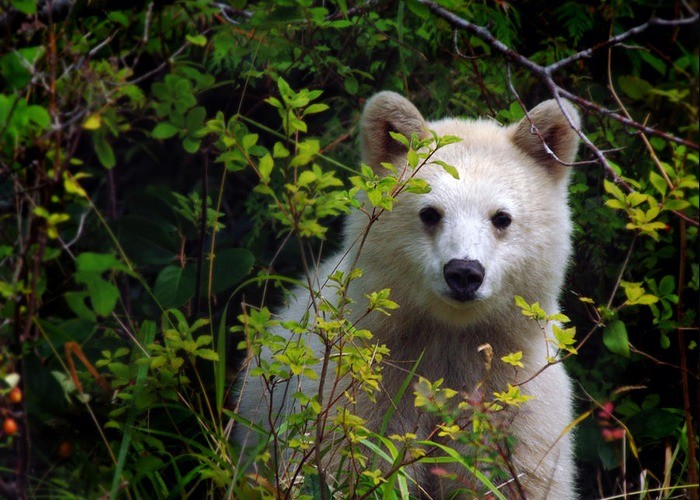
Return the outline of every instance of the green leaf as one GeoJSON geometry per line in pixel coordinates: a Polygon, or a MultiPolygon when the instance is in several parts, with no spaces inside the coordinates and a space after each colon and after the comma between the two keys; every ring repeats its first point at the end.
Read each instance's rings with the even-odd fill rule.
{"type": "Polygon", "coordinates": [[[303,187],[307,186],[317,180],[317,176],[314,172],[309,170],[304,170],[298,177],[296,185],[299,187],[303,187]]]}
{"type": "Polygon", "coordinates": [[[22,64],[20,56],[14,52],[6,54],[0,58],[0,72],[3,76],[4,83],[12,90],[17,91],[23,88],[29,84],[31,80],[31,74],[22,64]]]}
{"type": "Polygon", "coordinates": [[[404,146],[407,150],[410,146],[410,142],[408,138],[402,134],[397,132],[391,131],[389,131],[389,134],[392,139],[398,142],[404,146]]]}
{"type": "Polygon", "coordinates": [[[680,199],[669,199],[664,202],[663,209],[666,210],[679,211],[683,210],[691,205],[689,201],[680,199]]]}
{"type": "Polygon", "coordinates": [[[609,199],[605,201],[605,205],[609,207],[614,209],[618,209],[622,210],[626,209],[626,205],[615,199],[609,199]]]}
{"type": "Polygon", "coordinates": [[[410,148],[407,152],[406,157],[408,163],[411,168],[416,168],[418,165],[420,159],[418,154],[414,149],[410,148]]]}
{"type": "Polygon", "coordinates": [[[307,116],[306,115],[319,113],[325,111],[330,108],[329,107],[329,106],[323,103],[314,103],[305,108],[303,112],[303,116],[307,116]]]}
{"type": "Polygon", "coordinates": [[[619,320],[612,320],[605,328],[603,335],[603,341],[608,350],[614,353],[622,356],[628,358],[630,354],[628,336],[625,324],[619,320]]]}
{"type": "Polygon", "coordinates": [[[158,275],[153,291],[156,298],[162,307],[167,308],[179,308],[193,297],[195,290],[195,286],[196,270],[194,266],[187,266],[183,268],[175,266],[166,266],[158,275]]]}
{"type": "Polygon", "coordinates": [[[320,142],[316,139],[307,139],[297,144],[297,154],[291,161],[289,165],[293,167],[306,165],[312,161],[320,151],[320,142]]]}
{"type": "Polygon", "coordinates": [[[649,305],[654,304],[660,300],[656,296],[649,294],[645,294],[635,300],[633,304],[645,305],[649,305]]]}
{"type": "Polygon", "coordinates": [[[123,363],[119,362],[113,362],[108,364],[108,368],[116,378],[120,379],[123,381],[128,381],[130,377],[130,371],[129,366],[123,363]]]}
{"type": "Polygon", "coordinates": [[[192,36],[190,35],[186,35],[186,40],[193,45],[202,47],[206,45],[207,41],[207,38],[203,35],[199,34],[199,35],[192,36]]]}
{"type": "Polygon", "coordinates": [[[429,193],[432,189],[426,180],[419,178],[412,178],[408,183],[406,190],[409,192],[417,194],[422,194],[429,193]]]}
{"type": "Polygon", "coordinates": [[[661,75],[665,75],[666,71],[666,63],[661,59],[651,54],[651,52],[643,50],[639,52],[640,57],[657,71],[661,75]]]}
{"type": "Polygon", "coordinates": [[[164,219],[157,217],[149,218],[133,215],[122,217],[116,221],[115,228],[118,239],[129,257],[140,264],[161,265],[173,262],[178,251],[177,229],[164,219]]]}
{"type": "Polygon", "coordinates": [[[48,111],[40,106],[35,105],[27,107],[26,111],[28,119],[36,125],[43,130],[47,129],[51,122],[51,118],[48,111]]]}
{"type": "Polygon", "coordinates": [[[430,11],[427,5],[420,3],[416,0],[408,0],[407,4],[410,11],[421,19],[427,19],[430,15],[430,11]]]}
{"type": "Polygon", "coordinates": [[[104,317],[109,315],[113,311],[119,296],[119,290],[114,284],[102,278],[98,272],[76,272],[75,277],[76,282],[86,285],[91,304],[94,311],[99,315],[104,317]]]}
{"type": "Polygon", "coordinates": [[[294,92],[284,78],[279,77],[277,81],[278,89],[282,97],[286,100],[291,97],[295,94],[294,92]]]}
{"type": "MultiPolygon", "coordinates": [[[[250,133],[252,134],[245,134],[241,140],[241,145],[246,151],[250,150],[253,146],[257,144],[259,138],[259,134],[250,133]]],[[[276,145],[280,143],[275,143],[276,145]]]]}
{"type": "Polygon", "coordinates": [[[36,13],[37,7],[37,0],[13,0],[11,6],[15,9],[26,15],[30,15],[36,13]]]}
{"type": "Polygon", "coordinates": [[[644,194],[637,192],[633,192],[627,195],[627,200],[630,207],[635,207],[639,205],[645,201],[648,200],[648,196],[644,194]]]}
{"type": "Polygon", "coordinates": [[[213,361],[219,361],[219,357],[218,355],[214,350],[210,349],[198,349],[194,352],[196,356],[201,358],[213,361]]]}
{"type": "Polygon", "coordinates": [[[343,82],[346,92],[352,95],[356,95],[358,90],[359,86],[357,79],[352,75],[346,75],[343,82]]]}
{"type": "Polygon", "coordinates": [[[97,318],[95,314],[85,303],[85,299],[89,296],[87,292],[65,292],[64,297],[70,309],[75,313],[78,318],[85,319],[89,321],[96,322],[97,318]]]}
{"type": "Polygon", "coordinates": [[[617,200],[622,203],[626,203],[626,196],[618,186],[612,182],[604,178],[604,187],[605,191],[613,196],[617,200]]]}
{"type": "Polygon", "coordinates": [[[280,100],[272,96],[265,99],[265,102],[278,109],[283,110],[284,106],[280,100]]]}
{"type": "Polygon", "coordinates": [[[199,149],[201,142],[200,140],[196,140],[189,137],[185,137],[182,142],[184,150],[191,154],[196,153],[199,149]]]}
{"type": "Polygon", "coordinates": [[[521,350],[517,352],[511,353],[505,356],[501,357],[501,360],[515,367],[524,367],[524,363],[523,365],[522,360],[523,355],[521,350]]]}
{"type": "Polygon", "coordinates": [[[634,415],[628,422],[628,426],[632,434],[636,439],[645,438],[659,440],[671,435],[677,430],[682,421],[682,416],[665,409],[652,408],[643,410],[634,415]]]}
{"type": "MultiPolygon", "coordinates": [[[[200,336],[196,338],[196,342],[195,343],[196,347],[200,347],[206,345],[211,344],[212,340],[212,336],[210,335],[200,335],[200,336]]],[[[203,326],[207,325],[208,324],[208,320],[206,320],[206,322],[203,326]]],[[[192,330],[196,331],[193,324],[192,330]]]]}
{"type": "Polygon", "coordinates": [[[156,139],[167,139],[177,134],[181,129],[169,122],[162,122],[158,123],[151,133],[152,137],[156,139]]]}
{"type": "Polygon", "coordinates": [[[529,304],[522,296],[516,295],[514,298],[515,304],[517,307],[524,311],[531,309],[529,304]]]}
{"type": "Polygon", "coordinates": [[[619,76],[618,83],[625,94],[632,99],[637,100],[644,98],[650,91],[653,87],[650,83],[638,77],[629,75],[619,76]]]}
{"type": "Polygon", "coordinates": [[[668,184],[662,176],[654,171],[651,171],[649,175],[650,181],[656,190],[663,196],[665,195],[668,188],[668,184]]]}
{"type": "Polygon", "coordinates": [[[96,133],[92,135],[94,150],[102,166],[108,169],[113,168],[116,164],[116,159],[112,147],[106,139],[105,133],[96,133]]]}
{"type": "Polygon", "coordinates": [[[270,182],[270,177],[274,164],[272,157],[268,153],[259,160],[258,170],[260,174],[261,181],[266,184],[270,182]]]}
{"type": "Polygon", "coordinates": [[[86,130],[98,130],[102,125],[101,115],[97,114],[91,114],[83,123],[82,128],[86,130]]]}
{"type": "Polygon", "coordinates": [[[289,156],[290,154],[289,149],[285,148],[283,144],[279,142],[275,142],[274,146],[273,147],[273,157],[276,158],[285,158],[289,156]]]}
{"type": "Polygon", "coordinates": [[[189,110],[186,116],[185,120],[185,124],[190,134],[195,132],[204,127],[204,121],[206,117],[206,109],[200,105],[189,110]]]}
{"type": "Polygon", "coordinates": [[[576,330],[574,327],[565,329],[560,328],[558,325],[554,324],[552,328],[554,336],[554,340],[549,339],[559,349],[574,354],[578,354],[577,350],[574,346],[576,342],[575,336],[576,330]]]}
{"type": "Polygon", "coordinates": [[[658,287],[658,293],[661,297],[669,295],[675,292],[675,277],[672,275],[665,275],[660,281],[658,287]]]}
{"type": "Polygon", "coordinates": [[[83,252],[76,257],[77,268],[78,272],[90,272],[103,273],[110,270],[129,272],[128,267],[120,261],[112,254],[108,254],[89,252],[83,252]]]}
{"type": "Polygon", "coordinates": [[[459,174],[456,168],[453,166],[443,161],[439,160],[434,160],[430,163],[432,163],[436,164],[440,166],[449,174],[455,179],[459,179],[459,174]]]}

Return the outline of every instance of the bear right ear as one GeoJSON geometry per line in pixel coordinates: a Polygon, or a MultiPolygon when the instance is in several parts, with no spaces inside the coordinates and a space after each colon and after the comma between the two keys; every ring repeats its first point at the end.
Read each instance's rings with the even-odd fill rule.
{"type": "Polygon", "coordinates": [[[581,120],[580,115],[574,106],[568,102],[562,100],[561,104],[566,111],[569,119],[563,113],[558,102],[554,98],[541,103],[529,112],[529,120],[528,116],[510,127],[513,142],[519,147],[545,167],[550,174],[556,179],[568,178],[570,168],[565,165],[574,162],[579,144],[579,136],[572,126],[580,130],[581,120]],[[533,127],[533,123],[537,130],[536,132],[533,127]]]}
{"type": "Polygon", "coordinates": [[[376,94],[367,101],[361,119],[361,149],[363,162],[375,169],[379,167],[382,162],[391,162],[397,157],[406,153],[406,148],[390,136],[389,132],[397,132],[409,138],[415,133],[421,138],[428,136],[428,127],[426,122],[415,106],[405,98],[394,92],[384,91],[376,94]]]}

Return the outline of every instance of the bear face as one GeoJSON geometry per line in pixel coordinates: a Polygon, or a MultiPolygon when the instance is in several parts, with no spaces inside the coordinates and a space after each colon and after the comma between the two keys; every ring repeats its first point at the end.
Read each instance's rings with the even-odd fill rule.
{"type": "MultiPolygon", "coordinates": [[[[519,123],[506,128],[487,120],[463,120],[449,119],[428,123],[408,101],[394,93],[382,92],[368,102],[363,115],[363,158],[379,173],[386,173],[379,164],[390,161],[400,170],[405,163],[405,149],[387,134],[392,129],[409,137],[413,132],[425,136],[428,129],[440,135],[454,135],[462,140],[437,150],[432,158],[453,165],[460,176],[456,179],[437,164],[423,164],[415,175],[429,182],[432,191],[425,194],[401,193],[393,210],[383,213],[371,229],[357,265],[368,275],[379,273],[385,279],[380,288],[389,287],[395,300],[403,307],[432,311],[430,315],[452,325],[468,325],[481,319],[514,311],[513,296],[521,295],[531,302],[539,301],[546,308],[555,309],[557,304],[547,302],[561,287],[571,250],[570,241],[571,226],[567,201],[567,189],[570,167],[563,164],[573,161],[579,140],[568,121],[578,126],[579,116],[572,106],[565,106],[568,119],[555,101],[547,101],[534,109],[519,123]],[[405,278],[406,269],[411,269],[411,280],[405,278]]],[[[357,237],[364,228],[367,219],[356,213],[348,226],[347,239],[357,237]]]]}

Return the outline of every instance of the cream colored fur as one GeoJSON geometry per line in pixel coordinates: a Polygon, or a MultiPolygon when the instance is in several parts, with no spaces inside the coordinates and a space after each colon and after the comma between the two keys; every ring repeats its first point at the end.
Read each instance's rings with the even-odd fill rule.
{"type": "MultiPolygon", "coordinates": [[[[368,428],[376,430],[414,362],[423,355],[417,373],[431,380],[445,378],[444,386],[472,395],[477,383],[486,381],[480,390],[487,398],[514,381],[514,369],[499,360],[505,355],[522,350],[524,367],[516,376],[522,382],[546,365],[547,348],[542,331],[535,322],[524,317],[514,303],[514,295],[522,295],[529,303],[538,302],[550,314],[558,312],[558,299],[571,251],[571,225],[567,197],[570,168],[557,161],[543,145],[543,139],[562,162],[573,162],[579,141],[556,101],[546,101],[528,113],[540,133],[536,134],[528,118],[506,128],[488,120],[445,119],[428,124],[409,101],[395,93],[381,92],[367,102],[361,122],[362,160],[380,173],[382,161],[404,166],[405,150],[387,134],[391,131],[424,136],[430,131],[460,137],[462,141],[445,147],[435,156],[458,169],[458,181],[436,165],[425,165],[418,174],[432,186],[430,194],[401,194],[392,212],[385,212],[372,227],[356,263],[364,276],[350,285],[349,294],[356,302],[355,316],[364,312],[367,293],[390,287],[392,299],[401,305],[390,317],[373,312],[356,326],[372,331],[376,343],[385,343],[392,350],[383,374],[383,393],[374,404],[361,398],[352,410],[366,419],[368,428]],[[484,278],[473,299],[462,302],[451,298],[442,270],[451,259],[477,260],[484,268],[484,278]],[[444,216],[437,227],[427,231],[418,214],[427,205],[438,209],[444,216]],[[495,228],[491,219],[499,211],[507,211],[513,222],[502,231],[495,228]],[[490,344],[495,354],[491,369],[487,372],[479,345],[490,344]]],[[[524,393],[535,397],[514,414],[510,430],[518,440],[511,457],[529,498],[563,500],[575,497],[571,436],[564,431],[572,421],[572,385],[561,364],[551,366],[521,388],[524,393]]],[[[317,382],[293,379],[284,398],[284,387],[275,389],[277,396],[272,402],[259,378],[247,377],[242,386],[239,414],[268,428],[268,407],[272,404],[272,415],[284,415],[295,404],[290,395],[300,389],[311,395],[318,391],[317,382]]],[[[337,269],[347,271],[356,256],[357,243],[367,224],[367,216],[358,210],[347,218],[343,249],[315,270],[315,283],[326,283],[326,277],[337,269]]],[[[395,412],[386,434],[413,432],[424,438],[437,424],[413,406],[413,389],[409,389],[395,412]]],[[[299,320],[310,310],[310,291],[299,288],[293,292],[288,306],[277,313],[282,320],[299,320]]],[[[438,484],[427,468],[416,466],[411,471],[428,493],[440,496],[456,485],[438,484]]],[[[258,439],[246,427],[238,425],[235,436],[240,443],[249,445],[258,439]]],[[[312,333],[307,340],[319,357],[323,357],[323,344],[312,333]]],[[[573,106],[565,103],[566,115],[578,126],[580,117],[573,106]]],[[[320,292],[327,300],[334,300],[336,290],[320,288],[320,292]]],[[[279,328],[278,334],[291,339],[291,333],[279,328]]]]}

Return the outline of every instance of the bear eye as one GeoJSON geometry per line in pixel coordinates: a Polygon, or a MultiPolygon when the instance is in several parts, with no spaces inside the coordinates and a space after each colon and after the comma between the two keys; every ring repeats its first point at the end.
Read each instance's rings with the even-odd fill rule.
{"type": "Polygon", "coordinates": [[[439,223],[442,218],[441,214],[438,210],[433,207],[428,206],[420,210],[419,216],[424,225],[428,227],[434,227],[439,223]]]}
{"type": "Polygon", "coordinates": [[[511,216],[506,212],[502,211],[498,211],[491,219],[493,225],[498,229],[505,229],[511,224],[512,220],[511,216]]]}

